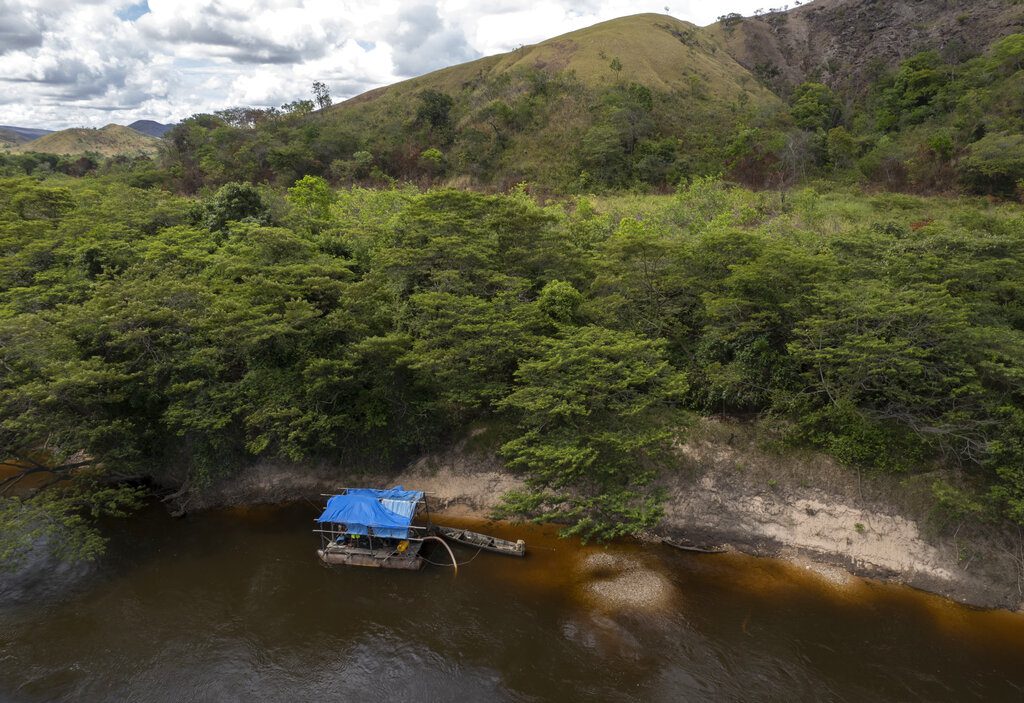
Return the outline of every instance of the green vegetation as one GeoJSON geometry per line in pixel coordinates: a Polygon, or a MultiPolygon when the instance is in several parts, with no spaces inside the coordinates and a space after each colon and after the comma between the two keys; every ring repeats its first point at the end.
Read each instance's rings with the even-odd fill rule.
{"type": "Polygon", "coordinates": [[[717,33],[643,14],[435,73],[332,107],[327,86],[316,84],[314,97],[271,110],[237,108],[187,119],[168,133],[158,159],[25,153],[0,156],[0,443],[13,463],[0,474],[0,556],[14,557],[63,529],[78,533],[61,548],[88,557],[102,546],[84,516],[119,514],[138,501],[137,486],[149,481],[201,491],[259,458],[305,461],[373,456],[383,465],[431,448],[477,422],[493,426],[509,466],[526,477],[527,491],[507,496],[503,510],[563,521],[569,533],[604,538],[646,530],[662,515],[657,481],[691,413],[753,415],[776,428],[784,444],[818,448],[860,471],[926,476],[941,510],[960,519],[1024,522],[1024,215],[1014,203],[1024,185],[1024,35],[1005,36],[971,59],[924,51],[891,68],[880,66],[859,92],[812,80],[788,87],[777,66],[750,73],[722,49],[755,22],[727,16],[717,33]],[[14,500],[12,494],[35,460],[52,468],[55,486],[14,500]],[[445,185],[509,191],[487,195],[445,185]],[[942,192],[943,200],[894,191],[942,192]]]}
{"type": "Polygon", "coordinates": [[[240,108],[189,118],[169,133],[161,162],[169,169],[171,187],[189,193],[241,178],[287,186],[304,175],[320,176],[337,185],[385,185],[392,179],[430,185],[445,182],[506,188],[524,180],[560,192],[631,186],[665,188],[675,185],[683,175],[720,173],[731,134],[745,123],[774,124],[783,104],[726,54],[701,37],[698,27],[661,15],[641,15],[608,22],[509,53],[459,65],[381,89],[311,114],[287,105],[283,109],[259,110],[240,108]]]}
{"type": "Polygon", "coordinates": [[[1013,198],[1024,175],[1021,34],[995,41],[983,56],[948,64],[934,51],[923,52],[876,76],[870,84],[845,94],[813,80],[788,90],[769,81],[775,96],[698,28],[654,15],[640,15],[584,30],[522,50],[439,71],[314,113],[311,101],[298,101],[279,110],[234,109],[190,118],[169,133],[160,160],[165,185],[188,194],[241,179],[287,186],[307,174],[322,177],[336,184],[387,185],[399,180],[426,186],[444,183],[505,188],[522,181],[559,193],[629,188],[668,189],[683,180],[721,173],[751,188],[786,188],[810,179],[825,178],[915,192],[969,191],[1013,198]]]}
{"type": "Polygon", "coordinates": [[[597,326],[576,327],[571,324],[556,337],[543,340],[535,357],[522,360],[516,373],[516,387],[499,405],[517,412],[522,433],[501,448],[511,467],[527,470],[531,494],[513,494],[506,499],[505,510],[541,514],[541,518],[571,522],[567,532],[609,538],[656,526],[661,514],[658,497],[640,492],[655,475],[650,463],[659,450],[666,450],[672,437],[665,413],[671,401],[682,399],[686,389],[685,377],[671,367],[664,354],[665,342],[597,326]]]}
{"type": "MultiPolygon", "coordinates": [[[[18,535],[67,525],[84,514],[118,513],[138,498],[127,486],[150,479],[200,490],[262,456],[299,462],[359,454],[393,460],[430,448],[475,421],[494,421],[506,430],[502,454],[527,477],[529,492],[508,496],[505,509],[563,520],[570,532],[603,538],[647,528],[659,518],[661,498],[652,481],[666,466],[666,452],[690,413],[755,413],[775,419],[790,443],[820,447],[845,463],[873,471],[911,473],[943,468],[960,478],[935,485],[939,502],[987,519],[1024,519],[1024,217],[1017,206],[842,192],[753,193],[713,179],[699,179],[668,197],[572,199],[542,207],[521,190],[497,197],[452,190],[332,190],[320,179],[305,176],[285,193],[235,182],[196,200],[126,185],[120,177],[0,180],[0,442],[14,458],[48,457],[70,494],[54,491],[3,504],[7,554],[26,547],[18,535]]],[[[86,526],[76,524],[86,556],[97,548],[86,526]]]]}

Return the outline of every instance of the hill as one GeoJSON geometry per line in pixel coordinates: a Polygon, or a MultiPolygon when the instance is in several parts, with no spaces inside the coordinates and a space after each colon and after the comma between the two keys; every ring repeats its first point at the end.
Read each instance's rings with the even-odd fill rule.
{"type": "Polygon", "coordinates": [[[53,130],[30,128],[6,125],[0,125],[0,130],[15,134],[23,140],[28,141],[52,133],[53,130]]]}
{"type": "Polygon", "coordinates": [[[160,140],[123,126],[114,124],[110,124],[100,129],[72,128],[51,133],[20,145],[13,150],[20,153],[34,152],[67,155],[90,153],[97,153],[106,156],[145,154],[155,154],[160,140]]]}
{"type": "Polygon", "coordinates": [[[981,54],[995,39],[1024,30],[1024,4],[1005,0],[948,0],[924,2],[920,0],[817,0],[787,11],[775,11],[749,18],[732,15],[706,28],[706,34],[721,44],[736,61],[778,91],[785,92],[803,81],[819,81],[841,91],[863,94],[880,75],[917,53],[934,49],[949,63],[958,63],[981,54]]]}
{"type": "Polygon", "coordinates": [[[143,134],[154,137],[159,138],[163,137],[166,132],[171,129],[173,125],[167,125],[151,120],[136,120],[127,127],[143,134]]]}
{"type": "Polygon", "coordinates": [[[422,181],[445,179],[462,184],[503,188],[524,181],[560,189],[625,186],[635,182],[658,186],[678,181],[683,174],[719,170],[731,134],[754,115],[782,112],[784,104],[696,26],[665,15],[643,14],[606,22],[516,50],[447,68],[376,90],[309,115],[239,109],[188,120],[169,135],[171,164],[182,175],[181,188],[188,190],[221,177],[290,182],[308,173],[320,173],[341,181],[395,178],[422,181]]]}
{"type": "Polygon", "coordinates": [[[749,86],[749,74],[729,56],[721,56],[716,45],[705,37],[702,28],[666,15],[648,13],[614,19],[509,52],[454,66],[369,92],[329,108],[328,112],[336,113],[360,104],[409,95],[425,88],[455,92],[468,88],[479,89],[482,83],[501,81],[505,75],[539,70],[550,74],[570,72],[584,84],[594,88],[602,88],[622,82],[634,82],[658,91],[691,91],[697,78],[711,97],[732,99],[749,86]],[[612,66],[612,61],[617,58],[619,67],[612,66]]]}
{"type": "Polygon", "coordinates": [[[8,149],[28,141],[25,137],[17,133],[4,128],[0,128],[0,149],[8,149]]]}
{"type": "Polygon", "coordinates": [[[415,163],[420,153],[432,147],[442,152],[444,169],[481,182],[502,181],[505,185],[524,180],[566,184],[592,178],[609,185],[624,184],[635,177],[654,183],[675,169],[681,156],[692,164],[706,158],[716,159],[728,133],[749,111],[781,108],[779,100],[696,26],[665,15],[642,14],[609,21],[506,53],[455,66],[370,92],[330,108],[316,117],[323,123],[358,134],[372,134],[364,146],[388,173],[437,170],[435,165],[415,163]],[[395,149],[392,136],[403,132],[409,137],[401,149],[395,149]],[[424,95],[441,103],[429,105],[424,95]]]}
{"type": "Polygon", "coordinates": [[[1024,50],[1024,4],[998,0],[925,2],[918,0],[823,0],[748,19],[733,14],[704,29],[662,14],[642,14],[609,21],[510,52],[454,66],[371,91],[318,112],[305,100],[277,109],[238,108],[193,117],[168,132],[163,161],[179,190],[189,192],[235,180],[291,184],[306,175],[318,175],[337,183],[384,184],[395,180],[502,189],[524,182],[553,192],[583,192],[611,188],[668,188],[695,177],[720,174],[754,188],[780,188],[813,178],[839,179],[897,190],[948,192],[963,190],[1011,196],[1024,178],[1024,50]]]}
{"type": "Polygon", "coordinates": [[[0,127],[0,150],[9,150],[22,144],[50,133],[50,130],[46,130],[4,125],[0,127]]]}

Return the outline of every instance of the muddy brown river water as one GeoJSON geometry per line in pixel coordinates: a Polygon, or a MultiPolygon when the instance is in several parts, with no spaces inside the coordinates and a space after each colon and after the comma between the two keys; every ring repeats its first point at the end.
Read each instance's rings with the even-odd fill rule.
{"type": "Polygon", "coordinates": [[[910,589],[858,580],[839,587],[782,562],[731,555],[691,555],[664,547],[586,546],[558,539],[551,527],[476,524],[484,531],[527,539],[529,554],[525,560],[460,550],[461,571],[430,567],[419,573],[323,567],[315,561],[311,505],[292,505],[212,511],[174,520],[157,508],[115,526],[107,557],[89,568],[65,569],[0,604],[0,701],[537,701],[1024,701],[1024,615],[972,610],[910,589]]]}

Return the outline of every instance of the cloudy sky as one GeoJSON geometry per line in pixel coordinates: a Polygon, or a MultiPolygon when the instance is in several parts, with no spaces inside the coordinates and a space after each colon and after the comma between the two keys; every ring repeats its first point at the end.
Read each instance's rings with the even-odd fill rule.
{"type": "Polygon", "coordinates": [[[141,118],[172,122],[192,114],[238,105],[275,106],[306,96],[314,79],[327,83],[336,102],[375,87],[453,64],[512,49],[608,19],[641,12],[662,12],[703,25],[728,12],[750,13],[770,5],[761,0],[589,0],[537,2],[533,0],[436,0],[365,3],[337,0],[0,0],[0,124],[58,129],[73,126],[100,126],[112,122],[124,124],[141,118]]]}

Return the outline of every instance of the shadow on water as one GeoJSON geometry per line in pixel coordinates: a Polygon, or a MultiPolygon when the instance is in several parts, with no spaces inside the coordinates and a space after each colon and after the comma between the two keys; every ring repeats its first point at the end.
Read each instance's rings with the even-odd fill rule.
{"type": "Polygon", "coordinates": [[[560,540],[552,526],[500,525],[445,519],[501,536],[526,538],[529,552],[524,560],[459,549],[464,565],[455,578],[450,569],[430,567],[419,573],[321,567],[314,556],[313,509],[305,504],[212,511],[174,521],[157,507],[119,525],[106,556],[85,584],[62,597],[0,608],[0,698],[19,700],[239,701],[244,700],[481,700],[492,701],[572,700],[648,701],[691,700],[846,700],[1019,701],[1024,695],[1024,616],[975,611],[907,589],[859,581],[839,587],[784,563],[729,554],[705,556],[627,544],[603,547],[560,540]]]}

